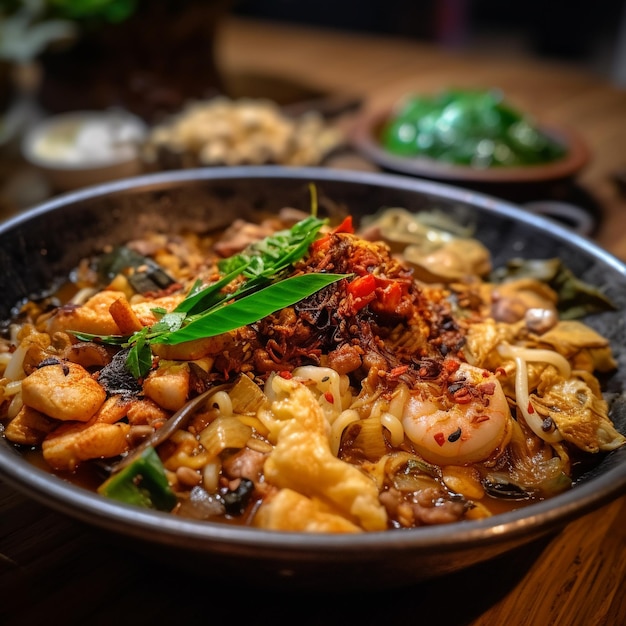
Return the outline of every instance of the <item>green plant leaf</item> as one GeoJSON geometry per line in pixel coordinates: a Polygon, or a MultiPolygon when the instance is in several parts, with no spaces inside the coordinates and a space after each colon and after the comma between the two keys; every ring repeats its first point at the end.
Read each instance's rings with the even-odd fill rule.
{"type": "Polygon", "coordinates": [[[221,290],[238,277],[245,266],[245,265],[235,266],[233,270],[214,283],[204,288],[199,288],[199,282],[194,285],[184,300],[176,307],[175,312],[183,312],[189,314],[195,314],[208,309],[219,304],[227,298],[234,296],[222,293],[221,290]]]}
{"type": "Polygon", "coordinates": [[[110,345],[118,345],[123,346],[128,344],[129,336],[117,335],[100,335],[70,330],[68,332],[74,335],[79,341],[99,343],[110,345]]]}
{"type": "Polygon", "coordinates": [[[151,343],[159,343],[173,345],[193,340],[219,335],[253,323],[281,309],[294,304],[331,284],[349,276],[342,274],[323,274],[311,273],[285,279],[231,303],[218,307],[198,316],[187,318],[187,323],[177,331],[163,334],[153,339],[151,343]]]}
{"type": "Polygon", "coordinates": [[[132,336],[133,346],[129,352],[126,361],[126,365],[135,378],[139,378],[149,371],[152,365],[152,353],[149,345],[147,342],[147,336],[150,329],[146,327],[132,336]]]}

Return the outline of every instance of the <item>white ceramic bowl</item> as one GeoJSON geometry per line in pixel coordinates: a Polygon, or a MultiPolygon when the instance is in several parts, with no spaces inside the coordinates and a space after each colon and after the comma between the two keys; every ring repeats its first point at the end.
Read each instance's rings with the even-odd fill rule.
{"type": "Polygon", "coordinates": [[[44,174],[54,191],[67,191],[136,175],[142,173],[142,164],[139,155],[139,148],[147,133],[146,124],[139,118],[125,111],[112,109],[104,111],[79,111],[60,114],[43,119],[27,132],[22,143],[22,152],[25,159],[44,174]]]}

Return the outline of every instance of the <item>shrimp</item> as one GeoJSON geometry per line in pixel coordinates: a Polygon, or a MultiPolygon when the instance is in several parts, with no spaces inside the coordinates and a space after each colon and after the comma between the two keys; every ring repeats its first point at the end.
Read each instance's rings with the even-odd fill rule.
{"type": "Polygon", "coordinates": [[[462,465],[486,460],[495,452],[504,448],[510,439],[512,418],[506,397],[496,376],[490,372],[463,362],[447,383],[447,388],[440,393],[424,397],[423,389],[413,389],[403,411],[402,422],[406,435],[426,461],[441,465],[462,465]]]}

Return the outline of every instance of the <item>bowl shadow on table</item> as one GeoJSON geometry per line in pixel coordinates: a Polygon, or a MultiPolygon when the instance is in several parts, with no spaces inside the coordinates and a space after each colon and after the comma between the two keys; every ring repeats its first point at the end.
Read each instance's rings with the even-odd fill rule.
{"type": "MultiPolygon", "coordinates": [[[[210,615],[213,622],[217,619],[241,622],[251,619],[258,623],[287,624],[345,624],[348,616],[352,623],[371,624],[385,622],[407,603],[432,624],[443,626],[460,626],[470,623],[511,592],[558,533],[547,535],[502,555],[453,573],[411,584],[395,581],[393,593],[365,584],[363,591],[353,584],[347,589],[340,585],[326,590],[268,586],[264,579],[252,580],[248,577],[224,576],[219,568],[212,569],[205,559],[205,573],[191,573],[188,563],[165,562],[157,552],[147,553],[116,535],[101,531],[44,508],[30,500],[24,499],[22,509],[73,548],[65,550],[60,545],[56,554],[51,555],[42,550],[32,557],[43,538],[33,538],[28,560],[37,561],[24,569],[6,559],[0,566],[0,579],[6,600],[0,608],[0,617],[4,626],[33,623],[63,624],[108,624],[119,616],[121,610],[135,624],[159,623],[174,618],[178,624],[201,615],[210,615]],[[73,604],[67,601],[67,582],[72,585],[73,604]],[[489,581],[487,593],[478,581],[489,581]]],[[[369,574],[365,569],[361,575],[366,580],[369,574]]]]}
{"type": "MultiPolygon", "coordinates": [[[[306,613],[298,612],[297,619],[300,626],[320,624],[345,626],[347,615],[354,624],[378,624],[386,622],[408,602],[412,610],[428,619],[428,623],[439,626],[461,626],[472,622],[514,589],[559,532],[555,532],[501,555],[459,571],[413,583],[403,583],[401,579],[395,581],[392,587],[373,588],[365,582],[368,577],[368,569],[363,569],[364,590],[358,590],[358,581],[346,581],[346,588],[339,584],[334,588],[314,589],[265,586],[261,580],[242,584],[214,581],[219,597],[226,598],[220,617],[227,619],[232,613],[228,606],[234,606],[245,596],[247,607],[271,606],[272,623],[292,624],[295,618],[293,608],[285,604],[285,593],[295,606],[306,607],[306,613]],[[489,582],[487,589],[482,583],[489,582]]],[[[200,594],[205,587],[206,582],[196,578],[193,584],[200,594]]],[[[249,612],[250,617],[258,616],[258,611],[252,607],[249,612]]],[[[179,575],[188,579],[188,573],[182,568],[179,575]]],[[[161,566],[155,559],[154,567],[161,566]]],[[[171,566],[171,572],[176,572],[176,568],[171,566]]]]}

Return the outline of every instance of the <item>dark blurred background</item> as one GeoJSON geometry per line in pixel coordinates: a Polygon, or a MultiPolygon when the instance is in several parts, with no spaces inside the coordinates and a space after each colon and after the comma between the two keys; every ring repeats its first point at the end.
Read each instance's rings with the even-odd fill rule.
{"type": "Polygon", "coordinates": [[[317,0],[313,3],[296,0],[234,0],[233,13],[243,16],[358,32],[398,36],[440,43],[445,46],[518,53],[576,63],[608,77],[626,81],[626,69],[619,67],[626,59],[619,61],[625,52],[620,49],[626,45],[626,3],[622,0],[598,0],[594,2],[577,0],[527,0],[520,2],[500,0],[362,0],[358,2],[337,0],[317,0]]]}
{"type": "MultiPolygon", "coordinates": [[[[313,3],[295,0],[28,0],[0,0],[0,54],[2,50],[2,13],[10,15],[19,7],[41,7],[39,14],[33,9],[31,40],[36,40],[38,22],[59,18],[71,22],[76,34],[67,41],[62,38],[31,52],[41,70],[41,83],[38,88],[39,103],[50,113],[71,109],[100,109],[117,102],[150,121],[164,113],[178,110],[187,99],[206,96],[209,88],[215,93],[225,91],[216,54],[220,24],[229,15],[329,29],[350,33],[372,34],[434,43],[445,48],[471,51],[500,58],[527,56],[570,63],[588,69],[620,87],[626,87],[626,19],[625,0],[527,0],[520,2],[493,0],[317,0],[313,3]],[[115,8],[122,14],[110,13],[115,8]]],[[[27,37],[16,36],[14,56],[27,37]]],[[[9,88],[4,88],[5,105],[13,100],[9,88]]],[[[10,63],[3,64],[6,70],[3,75],[10,78],[10,63]]],[[[5,39],[11,27],[5,27],[5,39]]]]}

